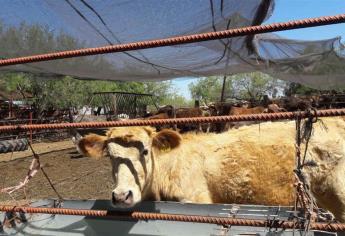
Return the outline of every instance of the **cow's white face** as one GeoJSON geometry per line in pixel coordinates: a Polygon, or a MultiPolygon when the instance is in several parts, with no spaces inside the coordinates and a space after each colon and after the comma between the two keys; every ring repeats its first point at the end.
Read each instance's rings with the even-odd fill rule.
{"type": "Polygon", "coordinates": [[[115,186],[111,194],[112,203],[118,207],[131,207],[142,200],[145,195],[150,192],[151,183],[154,170],[154,153],[156,153],[154,149],[165,150],[177,147],[180,144],[181,138],[178,133],[170,130],[164,130],[157,133],[151,127],[121,127],[108,130],[107,136],[101,136],[92,134],[85,137],[79,141],[78,146],[83,155],[98,158],[104,156],[109,156],[112,167],[112,176],[114,180],[115,186]]]}
{"type": "Polygon", "coordinates": [[[110,131],[108,135],[107,146],[108,155],[109,155],[112,166],[112,176],[115,183],[115,187],[112,193],[112,202],[118,206],[130,207],[141,201],[142,195],[150,182],[152,175],[152,166],[153,162],[151,154],[152,140],[151,135],[152,131],[148,129],[138,128],[117,128],[110,131]]]}

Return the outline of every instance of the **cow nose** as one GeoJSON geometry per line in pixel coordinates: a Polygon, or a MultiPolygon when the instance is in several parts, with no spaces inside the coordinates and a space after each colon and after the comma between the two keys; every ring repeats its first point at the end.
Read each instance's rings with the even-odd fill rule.
{"type": "Polygon", "coordinates": [[[128,190],[130,191],[117,193],[114,190],[112,193],[112,200],[113,204],[122,203],[131,204],[133,200],[133,194],[131,190],[128,190]]]}

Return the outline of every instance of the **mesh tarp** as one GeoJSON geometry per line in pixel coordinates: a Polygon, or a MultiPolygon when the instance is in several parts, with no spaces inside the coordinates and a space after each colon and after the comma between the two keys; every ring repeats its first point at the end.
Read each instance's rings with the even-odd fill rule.
{"type": "MultiPolygon", "coordinates": [[[[169,0],[165,1],[153,0],[119,0],[115,1],[111,0],[31,0],[2,0],[0,11],[0,45],[1,59],[49,52],[124,43],[220,30],[260,24],[272,14],[274,7],[274,0],[195,0],[191,1],[169,0]]],[[[52,61],[13,66],[1,67],[1,71],[23,71],[46,75],[70,75],[83,79],[122,80],[129,81],[157,81],[186,76],[199,77],[257,71],[265,72],[282,79],[301,83],[316,88],[331,89],[345,84],[344,73],[345,50],[339,38],[320,41],[299,41],[280,38],[274,34],[259,35],[242,37],[135,51],[52,61]]]]}

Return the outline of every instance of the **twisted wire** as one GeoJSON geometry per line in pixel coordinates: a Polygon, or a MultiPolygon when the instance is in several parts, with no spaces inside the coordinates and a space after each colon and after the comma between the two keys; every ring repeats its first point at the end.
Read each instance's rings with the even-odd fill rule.
{"type": "Polygon", "coordinates": [[[332,24],[345,23],[345,14],[340,14],[338,15],[321,17],[298,20],[279,23],[238,28],[221,31],[197,34],[161,39],[144,41],[122,44],[99,47],[65,51],[29,56],[8,59],[0,60],[0,66],[4,66],[29,63],[76,57],[110,53],[130,51],[142,49],[152,48],[199,42],[220,39],[264,33],[287,30],[305,28],[332,24]]]}

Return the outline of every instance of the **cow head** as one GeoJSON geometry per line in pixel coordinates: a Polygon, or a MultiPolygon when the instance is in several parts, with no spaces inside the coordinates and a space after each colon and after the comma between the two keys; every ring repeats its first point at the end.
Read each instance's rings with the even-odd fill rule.
{"type": "Polygon", "coordinates": [[[79,149],[83,155],[95,158],[109,157],[112,167],[112,176],[116,187],[112,190],[112,203],[119,207],[130,207],[141,201],[150,191],[152,182],[155,163],[155,155],[161,152],[167,152],[179,146],[181,142],[181,137],[177,132],[170,130],[163,130],[157,133],[152,127],[117,127],[109,130],[106,136],[101,136],[94,134],[89,135],[80,140],[78,144],[79,149]]]}

